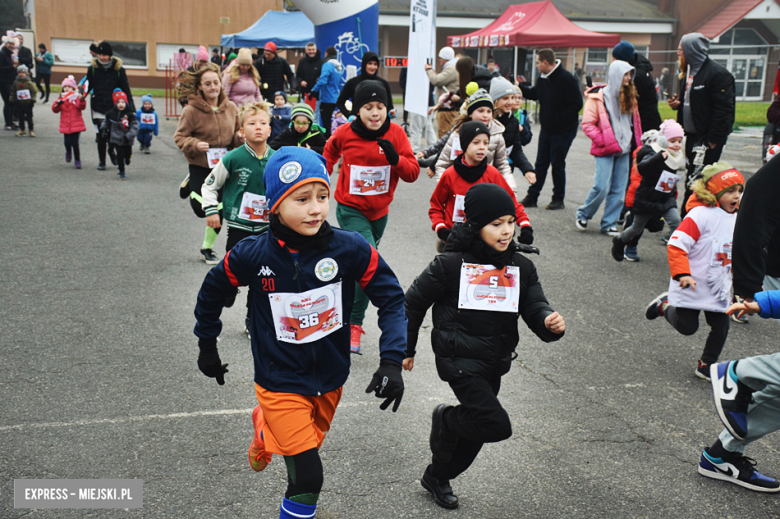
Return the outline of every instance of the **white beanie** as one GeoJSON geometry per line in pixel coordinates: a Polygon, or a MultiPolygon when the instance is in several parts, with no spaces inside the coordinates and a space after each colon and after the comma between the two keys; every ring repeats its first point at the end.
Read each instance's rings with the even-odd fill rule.
{"type": "Polygon", "coordinates": [[[439,58],[449,61],[453,59],[454,59],[455,55],[453,48],[449,47],[443,47],[440,51],[438,55],[439,58]]]}

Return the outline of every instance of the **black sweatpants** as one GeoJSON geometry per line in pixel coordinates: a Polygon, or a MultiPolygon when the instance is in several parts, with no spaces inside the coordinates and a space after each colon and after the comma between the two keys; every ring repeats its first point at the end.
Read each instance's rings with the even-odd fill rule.
{"type": "Polygon", "coordinates": [[[111,136],[102,137],[101,135],[100,128],[104,119],[93,119],[93,124],[95,124],[98,130],[96,137],[97,148],[98,152],[99,164],[105,164],[106,160],[106,152],[107,146],[109,149],[109,153],[114,153],[114,145],[109,142],[111,136]]]}
{"type": "Polygon", "coordinates": [[[30,132],[34,130],[33,115],[33,104],[17,104],[16,112],[18,117],[20,130],[25,130],[25,121],[29,127],[30,132]]]}
{"type": "Polygon", "coordinates": [[[72,149],[74,160],[76,161],[80,161],[80,155],[79,140],[80,132],[69,134],[64,134],[64,145],[66,149],[66,152],[70,152],[72,149]]]}
{"type": "MultiPolygon", "coordinates": [[[[729,316],[722,312],[704,311],[706,322],[711,328],[701,358],[702,363],[710,365],[717,362],[726,342],[730,326],[729,316]]],[[[682,334],[688,336],[695,334],[699,326],[699,315],[702,310],[679,308],[669,305],[664,310],[664,317],[674,328],[682,334]]]]}
{"type": "Polygon", "coordinates": [[[118,146],[120,145],[115,145],[117,157],[118,168],[120,172],[125,172],[125,166],[129,161],[132,155],[132,146],[130,145],[118,146]]]}
{"type": "Polygon", "coordinates": [[[336,107],[336,103],[327,103],[320,101],[320,116],[321,122],[326,131],[326,138],[330,138],[331,134],[332,116],[333,112],[336,107]]]}
{"type": "Polygon", "coordinates": [[[437,478],[451,480],[464,472],[473,462],[484,444],[498,442],[508,438],[512,435],[511,423],[508,415],[501,405],[497,397],[500,389],[501,375],[495,375],[488,379],[480,376],[468,376],[448,381],[460,404],[448,410],[445,416],[445,422],[449,432],[456,434],[458,438],[450,461],[442,464],[433,456],[432,473],[437,478]]]}
{"type": "Polygon", "coordinates": [[[44,103],[48,103],[49,99],[50,91],[50,84],[51,74],[44,74],[38,73],[36,76],[36,85],[39,91],[42,99],[44,96],[44,92],[41,86],[41,81],[43,80],[45,84],[45,96],[44,103]]]}

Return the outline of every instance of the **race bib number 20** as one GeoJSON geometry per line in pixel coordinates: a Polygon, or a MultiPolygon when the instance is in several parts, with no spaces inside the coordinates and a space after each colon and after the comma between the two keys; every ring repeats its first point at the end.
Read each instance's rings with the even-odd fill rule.
{"type": "Polygon", "coordinates": [[[458,308],[463,309],[504,312],[518,312],[520,290],[519,283],[519,266],[507,266],[502,269],[498,269],[492,265],[464,263],[461,267],[458,308]]]}
{"type": "Polygon", "coordinates": [[[277,339],[283,342],[295,344],[302,344],[314,342],[343,327],[341,282],[332,284],[302,293],[277,293],[269,294],[270,304],[274,322],[277,339]]]}

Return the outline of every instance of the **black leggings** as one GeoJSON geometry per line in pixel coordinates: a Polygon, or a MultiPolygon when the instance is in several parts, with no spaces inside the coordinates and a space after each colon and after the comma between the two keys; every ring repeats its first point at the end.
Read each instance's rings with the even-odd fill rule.
{"type": "Polygon", "coordinates": [[[50,93],[50,84],[51,74],[42,74],[40,73],[36,75],[36,85],[41,94],[42,98],[44,96],[44,92],[41,88],[41,83],[42,79],[45,84],[46,89],[44,102],[48,102],[50,93]]]}
{"type": "Polygon", "coordinates": [[[104,120],[105,119],[93,119],[93,123],[97,126],[98,131],[96,137],[97,146],[99,161],[100,164],[105,164],[106,160],[106,151],[107,145],[109,148],[109,153],[114,153],[114,146],[109,142],[110,136],[102,137],[101,135],[100,128],[104,120]]]}
{"type": "Polygon", "coordinates": [[[67,152],[73,152],[73,156],[75,161],[80,161],[80,153],[79,142],[80,132],[69,134],[64,134],[64,144],[67,152]]]}
{"type": "Polygon", "coordinates": [[[33,117],[33,104],[27,104],[23,105],[18,105],[16,112],[19,122],[19,126],[22,131],[26,130],[25,129],[25,120],[28,125],[31,132],[32,132],[34,128],[33,117]]]}
{"type": "MultiPolygon", "coordinates": [[[[202,206],[202,195],[201,191],[203,184],[210,173],[211,169],[191,164],[189,164],[189,186],[191,190],[190,202],[192,210],[198,218],[207,218],[202,206]],[[194,194],[198,196],[191,196],[194,194]]],[[[218,190],[218,202],[221,203],[223,196],[223,189],[218,190]]],[[[219,210],[220,224],[223,220],[223,211],[219,210]]],[[[219,234],[221,227],[214,230],[219,234]]]]}
{"type": "Polygon", "coordinates": [[[125,170],[125,165],[130,164],[130,159],[132,155],[132,145],[126,145],[120,146],[116,145],[115,148],[117,156],[117,163],[119,171],[124,172],[125,170]]]}
{"type": "MultiPolygon", "coordinates": [[[[704,311],[706,322],[711,328],[710,332],[707,337],[701,359],[704,364],[713,364],[717,361],[724,347],[728,334],[730,326],[729,316],[720,312],[704,311]]],[[[684,308],[679,308],[669,305],[664,311],[664,317],[681,334],[688,336],[695,334],[699,326],[699,318],[700,310],[684,308]]]]}
{"type": "Polygon", "coordinates": [[[288,486],[285,495],[287,499],[308,504],[315,504],[323,485],[324,480],[322,463],[316,448],[314,448],[292,456],[284,456],[288,474],[288,486]]]}

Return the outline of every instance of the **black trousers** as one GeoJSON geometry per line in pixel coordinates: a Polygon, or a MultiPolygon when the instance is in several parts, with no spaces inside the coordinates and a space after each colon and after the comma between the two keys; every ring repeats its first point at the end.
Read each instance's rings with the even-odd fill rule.
{"type": "MultiPolygon", "coordinates": [[[[701,358],[702,362],[708,365],[717,362],[726,342],[730,326],[729,316],[724,313],[708,311],[704,311],[706,322],[711,328],[707,338],[701,358]]],[[[670,305],[664,311],[664,317],[680,333],[687,336],[695,334],[699,326],[699,318],[700,310],[674,307],[670,305]]]]}
{"type": "Polygon", "coordinates": [[[336,103],[330,103],[320,102],[320,116],[322,125],[326,131],[326,138],[330,138],[331,134],[332,115],[334,110],[336,107],[336,103]]]}
{"type": "Polygon", "coordinates": [[[45,97],[44,102],[48,102],[50,93],[50,84],[51,74],[42,74],[38,73],[36,76],[36,85],[41,94],[42,99],[44,96],[44,92],[41,87],[41,81],[45,82],[45,97]]]}
{"type": "Polygon", "coordinates": [[[109,153],[112,154],[114,153],[114,145],[109,142],[111,136],[102,137],[99,130],[102,123],[104,119],[93,119],[93,123],[98,127],[98,132],[96,136],[96,140],[99,160],[99,163],[105,164],[106,160],[106,152],[107,146],[109,149],[109,153]]]}
{"type": "Polygon", "coordinates": [[[2,97],[3,103],[3,112],[4,122],[5,126],[13,126],[13,106],[10,102],[10,94],[12,83],[0,83],[0,97],[2,97]]]}
{"type": "Polygon", "coordinates": [[[128,164],[130,159],[132,155],[132,145],[122,145],[124,146],[115,145],[115,148],[117,156],[118,170],[124,172],[125,170],[125,165],[128,164]]]}
{"type": "Polygon", "coordinates": [[[553,191],[552,200],[563,201],[565,196],[566,176],[566,157],[578,131],[576,127],[570,131],[554,135],[551,135],[543,129],[539,132],[537,157],[534,168],[537,179],[536,183],[528,187],[527,195],[535,200],[538,199],[545,182],[550,164],[552,168],[553,191]]]}
{"type": "MultiPolygon", "coordinates": [[[[687,166],[686,185],[682,205],[681,214],[681,218],[685,218],[687,213],[686,206],[688,200],[693,192],[687,187],[687,181],[693,174],[696,168],[693,163],[695,156],[693,148],[701,143],[703,137],[696,134],[688,134],[686,137],[686,155],[688,162],[687,166]]],[[[711,149],[706,142],[703,144],[707,145],[707,150],[704,157],[704,165],[712,164],[716,162],[720,159],[724,145],[720,144],[711,149]]]]}
{"type": "Polygon", "coordinates": [[[493,443],[507,439],[512,435],[511,423],[508,415],[501,405],[497,397],[500,389],[501,375],[495,375],[490,378],[478,376],[468,376],[448,381],[460,404],[449,410],[445,416],[447,429],[459,437],[449,463],[441,463],[434,457],[432,463],[432,474],[439,479],[453,479],[462,473],[473,463],[484,443],[493,443]]]}
{"type": "Polygon", "coordinates": [[[72,149],[74,160],[80,161],[80,155],[79,140],[80,132],[69,134],[64,134],[64,144],[67,152],[70,152],[72,149]]]}
{"type": "Polygon", "coordinates": [[[29,131],[33,131],[34,127],[33,118],[33,104],[18,104],[16,111],[19,122],[20,130],[25,130],[25,121],[29,127],[29,131]]]}

